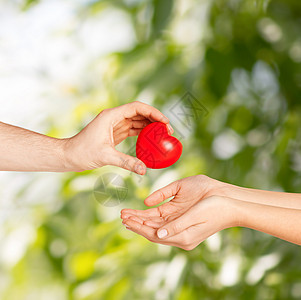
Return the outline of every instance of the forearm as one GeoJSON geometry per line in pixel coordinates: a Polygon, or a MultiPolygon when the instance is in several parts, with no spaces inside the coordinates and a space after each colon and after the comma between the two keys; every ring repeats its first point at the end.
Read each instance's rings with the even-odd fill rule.
{"type": "Polygon", "coordinates": [[[301,210],[297,209],[292,209],[247,202],[246,201],[234,200],[235,212],[236,216],[238,216],[237,225],[248,228],[263,232],[299,245],[301,245],[301,210]]]}
{"type": "Polygon", "coordinates": [[[59,172],[68,171],[68,167],[66,163],[64,148],[65,140],[53,138],[15,126],[10,125],[0,122],[0,171],[48,171],[59,172]]]}
{"type": "Polygon", "coordinates": [[[223,184],[220,188],[222,195],[232,198],[238,199],[244,201],[274,206],[286,208],[301,209],[301,194],[295,193],[290,193],[269,191],[253,189],[249,188],[245,188],[229,184],[223,184]]]}

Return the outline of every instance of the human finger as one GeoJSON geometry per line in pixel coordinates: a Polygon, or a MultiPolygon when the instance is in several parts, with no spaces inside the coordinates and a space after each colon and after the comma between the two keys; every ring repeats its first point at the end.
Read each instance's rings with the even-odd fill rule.
{"type": "Polygon", "coordinates": [[[152,217],[160,217],[160,213],[157,208],[152,208],[150,209],[143,210],[125,209],[121,210],[121,217],[124,219],[132,215],[137,216],[141,218],[152,217]]]}
{"type": "Polygon", "coordinates": [[[157,109],[147,104],[138,101],[134,101],[134,102],[129,103],[122,106],[124,111],[124,117],[128,118],[132,118],[139,115],[144,117],[152,121],[156,121],[161,122],[167,124],[169,123],[169,119],[162,113],[157,109]]]}
{"type": "Polygon", "coordinates": [[[159,239],[164,239],[169,238],[182,232],[190,227],[195,225],[204,223],[204,221],[201,221],[199,214],[195,208],[194,206],[192,209],[190,209],[179,217],[171,221],[166,223],[161,227],[157,230],[157,235],[159,239]]]}
{"type": "Polygon", "coordinates": [[[156,233],[156,229],[140,223],[130,219],[126,219],[128,220],[123,221],[123,225],[125,225],[127,229],[128,229],[144,237],[149,240],[149,241],[166,245],[170,245],[174,246],[179,247],[186,250],[191,250],[192,240],[192,239],[196,239],[194,237],[190,237],[188,232],[186,231],[182,232],[179,234],[163,240],[158,238],[158,237],[156,233]]]}
{"type": "Polygon", "coordinates": [[[140,160],[137,158],[123,153],[116,150],[116,149],[112,148],[110,151],[109,155],[108,155],[106,163],[109,165],[117,166],[122,168],[136,173],[140,175],[144,175],[146,172],[146,167],[144,163],[140,160]]]}
{"type": "Polygon", "coordinates": [[[160,189],[159,189],[148,196],[144,201],[145,205],[149,206],[153,206],[156,205],[169,198],[176,195],[180,188],[179,181],[175,181],[160,189]]]}

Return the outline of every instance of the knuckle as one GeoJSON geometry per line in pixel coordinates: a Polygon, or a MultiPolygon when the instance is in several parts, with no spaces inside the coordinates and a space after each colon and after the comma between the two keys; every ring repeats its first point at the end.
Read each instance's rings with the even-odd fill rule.
{"type": "Polygon", "coordinates": [[[120,163],[120,167],[123,168],[129,168],[129,159],[122,159],[121,157],[120,163]]]}
{"type": "Polygon", "coordinates": [[[177,223],[172,224],[171,229],[174,233],[180,232],[182,227],[181,223],[175,222],[177,223]]]}
{"type": "Polygon", "coordinates": [[[129,159],[128,158],[124,158],[120,157],[120,161],[122,166],[128,167],[129,163],[129,159]]]}
{"type": "MultiPolygon", "coordinates": [[[[165,222],[171,222],[173,219],[173,217],[169,215],[164,215],[162,212],[161,214],[165,222]]],[[[160,209],[161,206],[157,207],[160,209]]]]}
{"type": "Polygon", "coordinates": [[[141,164],[141,160],[140,160],[136,157],[132,157],[133,161],[133,164],[137,165],[135,164],[141,164]]]}
{"type": "Polygon", "coordinates": [[[164,193],[160,190],[156,191],[158,192],[160,199],[164,200],[164,193]]]}
{"type": "Polygon", "coordinates": [[[134,159],[130,159],[130,162],[133,168],[138,167],[140,168],[141,167],[142,169],[143,165],[139,159],[135,158],[134,159]]]}
{"type": "Polygon", "coordinates": [[[177,193],[180,189],[182,181],[181,182],[182,179],[179,180],[174,183],[176,183],[175,188],[176,186],[176,191],[177,193]]]}
{"type": "Polygon", "coordinates": [[[197,175],[200,180],[202,181],[206,181],[210,178],[209,177],[203,174],[198,174],[200,175],[197,175]]]}
{"type": "Polygon", "coordinates": [[[140,225],[140,223],[136,221],[137,225],[136,223],[136,227],[137,231],[142,232],[142,228],[143,230],[142,225],[141,223],[140,225]]]}
{"type": "Polygon", "coordinates": [[[130,169],[134,169],[135,167],[140,165],[139,162],[140,161],[136,158],[127,157],[125,158],[121,157],[120,162],[120,166],[124,168],[130,169]]]}

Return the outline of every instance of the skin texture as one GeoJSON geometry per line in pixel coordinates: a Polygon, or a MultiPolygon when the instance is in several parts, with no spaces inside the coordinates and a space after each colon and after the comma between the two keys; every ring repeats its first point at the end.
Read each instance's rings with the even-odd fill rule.
{"type": "Polygon", "coordinates": [[[73,137],[64,139],[58,139],[50,137],[18,127],[6,124],[0,122],[0,171],[47,171],[52,172],[81,171],[94,169],[107,165],[113,165],[144,175],[146,171],[146,166],[142,161],[136,158],[120,152],[115,149],[116,146],[129,136],[137,136],[143,128],[152,122],[159,121],[166,124],[170,134],[172,134],[173,130],[169,123],[168,118],[155,108],[140,102],[136,101],[115,108],[107,109],[102,111],[81,131],[73,137]]]}
{"type": "Polygon", "coordinates": [[[297,194],[263,191],[243,188],[220,182],[203,175],[197,175],[176,181],[156,191],[145,199],[145,205],[154,206],[171,197],[172,199],[158,207],[142,210],[125,209],[121,211],[121,217],[126,228],[139,234],[151,241],[162,244],[176,246],[186,250],[192,250],[203,241],[213,234],[226,228],[240,226],[258,230],[291,242],[301,245],[301,195],[297,194]]]}

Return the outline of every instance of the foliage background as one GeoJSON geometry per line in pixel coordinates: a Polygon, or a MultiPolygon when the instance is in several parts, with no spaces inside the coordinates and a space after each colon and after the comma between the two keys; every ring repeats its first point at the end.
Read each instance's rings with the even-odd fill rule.
{"type": "MultiPolygon", "coordinates": [[[[184,153],[179,162],[166,170],[152,170],[143,178],[112,167],[82,173],[50,174],[2,173],[0,179],[1,193],[0,299],[74,299],[78,300],[113,299],[301,299],[301,255],[299,247],[262,233],[246,229],[229,229],[215,235],[191,252],[154,244],[124,229],[119,218],[119,212],[123,207],[144,208],[143,199],[153,190],[179,178],[202,173],[220,180],[243,186],[280,191],[300,192],[301,180],[301,101],[301,2],[297,0],[246,1],[238,0],[198,0],[56,1],[0,1],[0,68],[1,120],[59,137],[70,136],[78,131],[102,109],[137,100],[152,104],[170,115],[170,109],[188,90],[208,109],[209,114],[196,120],[182,138],[184,153]],[[128,188],[127,198],[115,207],[102,206],[93,198],[93,187],[98,177],[107,172],[114,172],[123,178],[128,188]]],[[[119,148],[126,152],[135,145],[134,137],[119,148]]]]}

